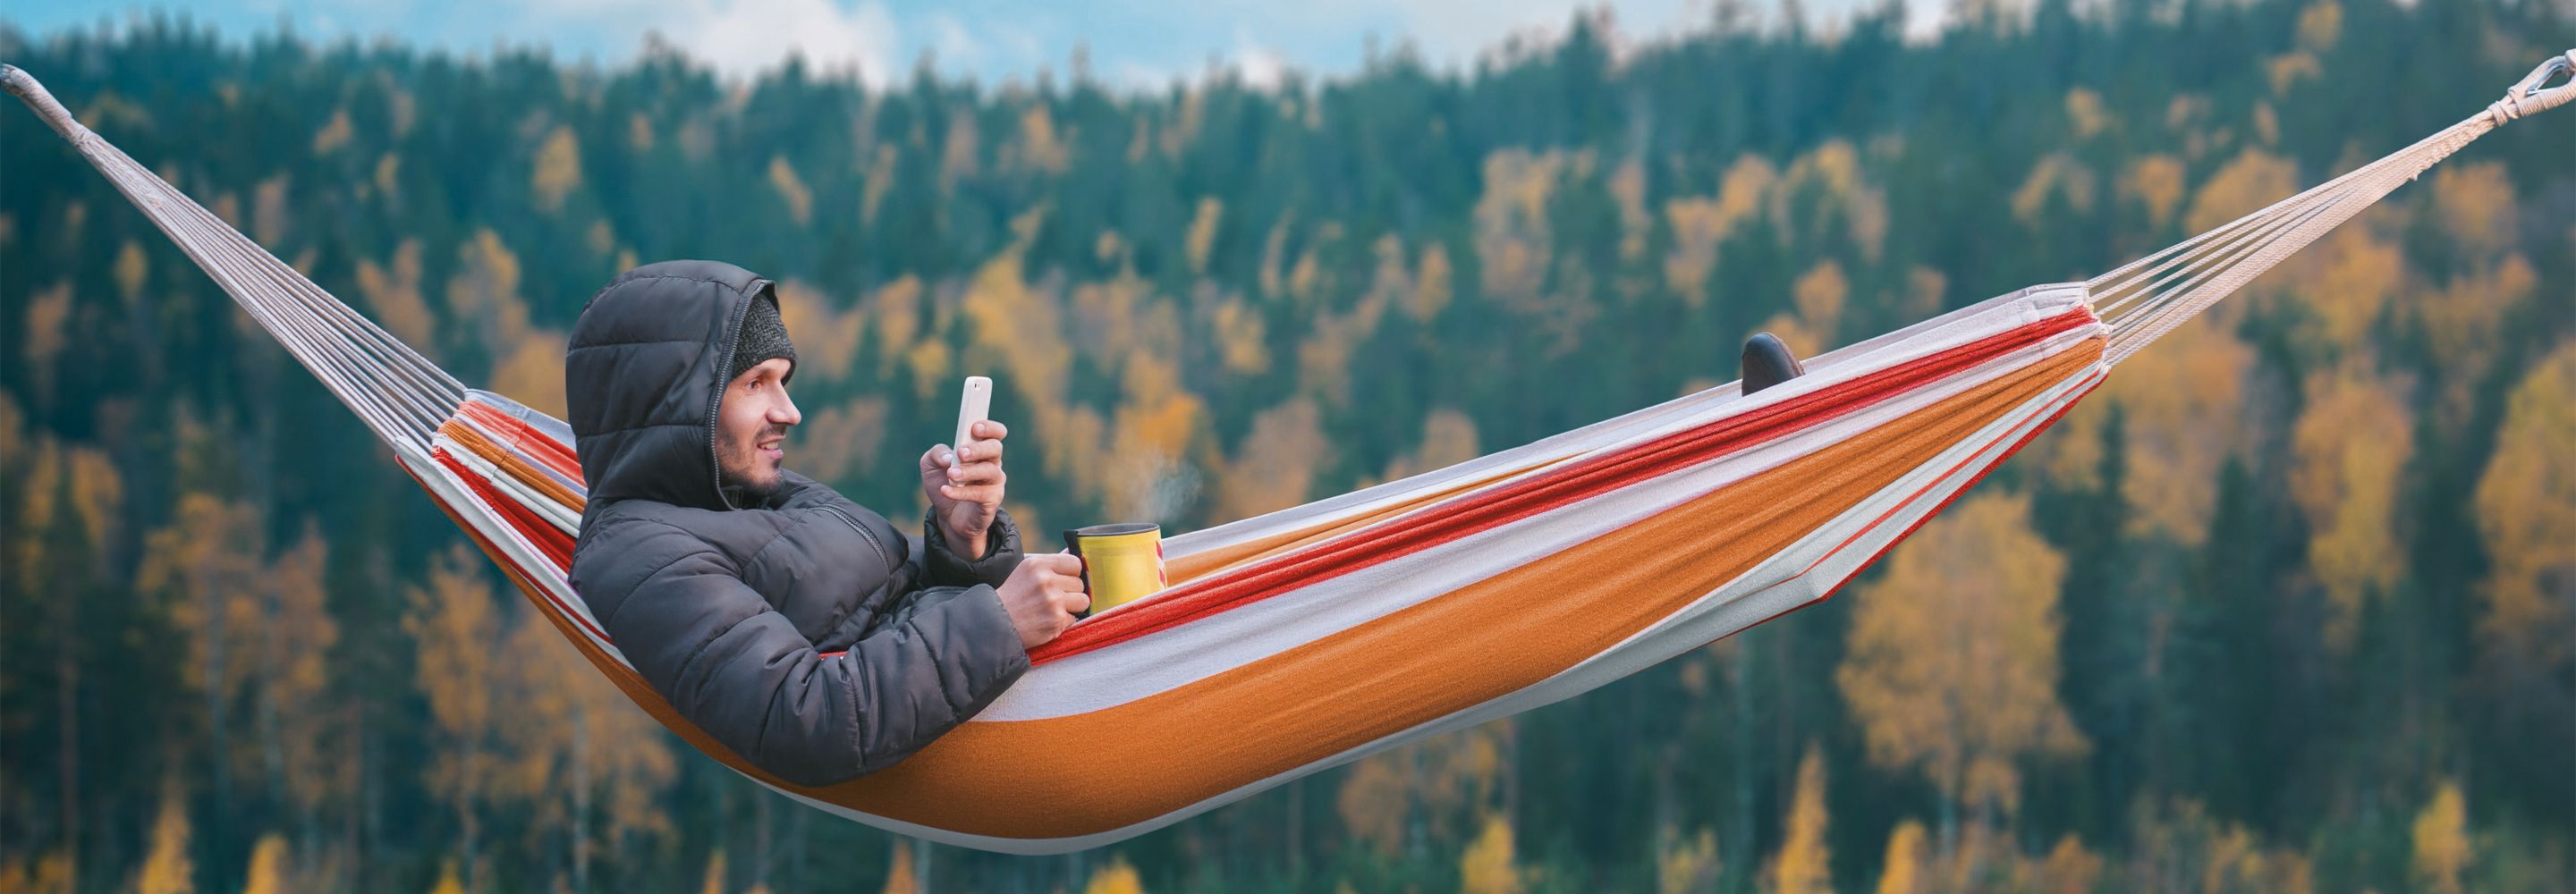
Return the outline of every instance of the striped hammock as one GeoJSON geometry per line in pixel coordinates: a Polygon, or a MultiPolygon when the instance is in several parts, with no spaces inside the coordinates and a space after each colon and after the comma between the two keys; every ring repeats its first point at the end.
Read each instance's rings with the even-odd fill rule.
{"type": "Polygon", "coordinates": [[[924,839],[1002,852],[1051,854],[1112,843],[1374,752],[1565,699],[1823,598],[1949,503],[2099,385],[2115,365],[2494,126],[2567,102],[2576,87],[2549,82],[2576,67],[2576,50],[2545,63],[2489,109],[2412,146],[2275,205],[2087,282],[2031,287],[1813,358],[1806,375],[1749,397],[1725,385],[1446,468],[1167,540],[1170,589],[1091,617],[1031,654],[1033,669],[973,720],[893,768],[836,786],[798,787],[762,773],[681,718],[629,665],[565,580],[585,493],[568,426],[495,393],[467,388],[78,123],[25,72],[0,66],[0,80],[65,137],[391,447],[402,466],[588,659],[652,716],[713,759],[818,809],[924,839]]]}

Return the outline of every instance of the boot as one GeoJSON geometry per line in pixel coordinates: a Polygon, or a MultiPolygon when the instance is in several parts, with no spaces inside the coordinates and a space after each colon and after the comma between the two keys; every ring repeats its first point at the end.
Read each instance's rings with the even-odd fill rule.
{"type": "Polygon", "coordinates": [[[1767,331],[1759,333],[1746,341],[1741,356],[1741,394],[1748,395],[1804,374],[1803,366],[1780,339],[1767,331]]]}

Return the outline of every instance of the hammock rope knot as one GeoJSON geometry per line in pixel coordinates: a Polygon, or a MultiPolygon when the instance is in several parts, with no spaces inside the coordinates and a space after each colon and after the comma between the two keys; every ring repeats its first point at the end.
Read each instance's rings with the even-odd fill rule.
{"type": "Polygon", "coordinates": [[[2489,116],[2494,125],[2499,126],[2521,117],[2558,107],[2576,97],[2576,48],[2546,60],[2506,92],[2503,98],[2488,107],[2489,116]],[[2559,74],[2570,74],[2570,81],[2554,86],[2543,86],[2559,74]]]}

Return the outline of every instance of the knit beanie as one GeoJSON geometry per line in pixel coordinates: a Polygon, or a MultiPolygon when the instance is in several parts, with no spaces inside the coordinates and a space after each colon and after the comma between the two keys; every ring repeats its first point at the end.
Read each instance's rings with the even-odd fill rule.
{"type": "Polygon", "coordinates": [[[783,323],[775,296],[765,290],[756,296],[743,318],[735,343],[734,361],[726,381],[737,378],[748,369],[769,359],[782,358],[789,360],[792,366],[783,381],[792,377],[796,354],[783,323]]]}

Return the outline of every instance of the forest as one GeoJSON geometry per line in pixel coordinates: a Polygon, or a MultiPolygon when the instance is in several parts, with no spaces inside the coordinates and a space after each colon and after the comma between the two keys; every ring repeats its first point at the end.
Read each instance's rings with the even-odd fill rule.
{"type": "MultiPolygon", "coordinates": [[[[2576,110],[2510,123],[2134,359],[2071,415],[1834,598],[1564,703],[1370,757],[1114,847],[1040,859],[933,846],[812,812],[698,755],[629,703],[529,608],[355,420],[61,139],[15,107],[0,112],[0,891],[1779,891],[2568,891],[2576,879],[2576,110]]],[[[791,64],[739,81],[663,45],[610,68],[507,46],[477,55],[213,30],[170,16],[37,38],[0,20],[0,58],[40,77],[87,125],[459,377],[561,415],[565,333],[591,293],[640,261],[716,257],[776,278],[799,358],[789,465],[900,521],[922,511],[913,457],[949,435],[959,378],[989,374],[1012,437],[1010,511],[1027,531],[1141,519],[1188,531],[1440,467],[1731,380],[1741,339],[1767,329],[1808,355],[2030,284],[2080,280],[2274,202],[2482,110],[2537,62],[2576,46],[2576,10],[2552,0],[1974,0],[1938,35],[1910,40],[1896,4],[1833,18],[1721,0],[1687,33],[1632,37],[1604,10],[1445,68],[1395,39],[1354,72],[1256,86],[1223,67],[1154,90],[1106,86],[1080,57],[1000,84],[944,78],[930,61],[883,88],[791,64]]]]}

